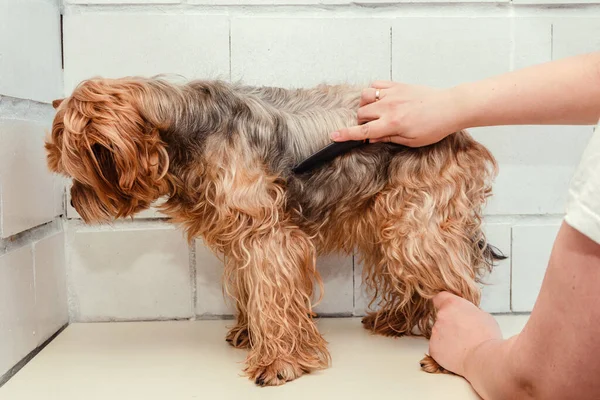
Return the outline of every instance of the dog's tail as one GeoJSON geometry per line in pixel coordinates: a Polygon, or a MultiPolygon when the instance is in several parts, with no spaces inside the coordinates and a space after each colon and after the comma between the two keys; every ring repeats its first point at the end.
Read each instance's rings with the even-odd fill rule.
{"type": "Polygon", "coordinates": [[[478,243],[479,249],[483,251],[483,255],[485,260],[489,267],[493,267],[495,265],[494,262],[504,260],[509,258],[496,247],[488,243],[484,240],[480,240],[478,243]]]}

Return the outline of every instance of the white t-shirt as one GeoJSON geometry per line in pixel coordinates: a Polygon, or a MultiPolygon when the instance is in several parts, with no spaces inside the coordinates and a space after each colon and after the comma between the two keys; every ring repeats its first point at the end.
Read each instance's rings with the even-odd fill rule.
{"type": "Polygon", "coordinates": [[[583,154],[582,158],[570,185],[567,204],[565,221],[572,227],[596,242],[600,244],[600,122],[583,154]]]}

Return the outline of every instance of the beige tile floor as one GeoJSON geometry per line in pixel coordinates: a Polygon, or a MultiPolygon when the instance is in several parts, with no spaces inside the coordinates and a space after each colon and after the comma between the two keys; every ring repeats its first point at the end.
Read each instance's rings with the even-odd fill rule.
{"type": "MultiPolygon", "coordinates": [[[[240,374],[245,351],[231,348],[224,340],[225,332],[232,321],[154,322],[72,324],[8,382],[0,390],[0,400],[85,400],[108,399],[114,400],[195,399],[365,399],[391,397],[397,399],[478,399],[465,380],[455,376],[427,374],[419,370],[419,362],[427,348],[427,341],[421,338],[406,338],[396,339],[373,336],[361,328],[360,319],[324,319],[319,322],[320,329],[329,342],[333,363],[330,369],[306,376],[280,387],[259,388],[240,374]]],[[[519,332],[526,322],[527,316],[497,316],[506,338],[519,332]]]]}

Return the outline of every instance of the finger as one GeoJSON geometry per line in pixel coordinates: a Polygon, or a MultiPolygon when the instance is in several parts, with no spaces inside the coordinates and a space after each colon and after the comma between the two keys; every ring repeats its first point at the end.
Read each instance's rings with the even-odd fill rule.
{"type": "Polygon", "coordinates": [[[371,104],[377,101],[377,100],[381,100],[384,96],[384,91],[380,89],[371,88],[367,88],[362,91],[360,100],[359,105],[361,107],[371,104]],[[379,97],[377,97],[378,95],[379,93],[379,97]]]}
{"type": "Polygon", "coordinates": [[[414,147],[413,144],[413,140],[399,135],[391,135],[389,136],[384,136],[376,138],[369,139],[369,142],[372,143],[382,142],[387,143],[392,143],[402,145],[408,147],[414,147]]]}
{"type": "Polygon", "coordinates": [[[413,142],[412,139],[406,138],[402,136],[384,136],[386,137],[382,137],[373,139],[369,139],[370,144],[371,143],[375,143],[379,142],[392,143],[408,147],[415,147],[413,142]]]}
{"type": "Polygon", "coordinates": [[[357,119],[359,124],[371,121],[380,118],[381,114],[381,109],[378,103],[372,103],[360,107],[357,112],[357,119]]]}
{"type": "Polygon", "coordinates": [[[379,120],[376,120],[360,125],[348,128],[345,128],[333,133],[331,136],[332,140],[337,142],[351,140],[362,140],[382,137],[386,135],[385,129],[386,125],[379,120]]]}
{"type": "Polygon", "coordinates": [[[392,141],[392,137],[390,136],[387,136],[379,138],[374,138],[369,140],[370,143],[376,143],[380,142],[385,143],[391,143],[392,141]]]}
{"type": "Polygon", "coordinates": [[[397,85],[397,83],[392,81],[380,80],[379,80],[372,82],[371,87],[371,88],[382,89],[388,89],[396,85],[397,85]]]}
{"type": "Polygon", "coordinates": [[[453,300],[456,296],[448,292],[443,291],[439,293],[433,298],[433,302],[435,310],[438,311],[439,309],[444,307],[449,301],[453,300]]]}

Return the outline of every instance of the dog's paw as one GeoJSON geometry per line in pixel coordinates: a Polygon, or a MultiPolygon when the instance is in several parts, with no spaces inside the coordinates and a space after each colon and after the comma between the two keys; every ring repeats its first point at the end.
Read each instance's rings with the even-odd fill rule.
{"type": "Polygon", "coordinates": [[[251,380],[252,380],[259,386],[277,386],[293,380],[308,372],[305,370],[297,363],[280,360],[276,360],[271,364],[265,367],[248,368],[246,371],[251,380]]]}
{"type": "Polygon", "coordinates": [[[247,327],[238,325],[230,329],[226,336],[226,341],[232,346],[239,349],[246,349],[250,348],[250,341],[247,327]]]}
{"type": "Polygon", "coordinates": [[[377,318],[377,314],[375,313],[369,313],[369,314],[362,318],[361,322],[363,325],[364,329],[366,329],[372,331],[374,330],[376,318],[377,318]]]}
{"type": "Polygon", "coordinates": [[[247,365],[245,372],[250,379],[260,386],[275,386],[280,385],[298,378],[302,375],[327,368],[330,363],[330,356],[323,342],[322,346],[300,347],[303,351],[283,356],[278,354],[274,354],[269,359],[274,360],[270,362],[265,362],[265,355],[254,349],[250,351],[247,361],[247,365]]]}
{"type": "Polygon", "coordinates": [[[362,323],[364,328],[376,334],[391,337],[399,337],[408,334],[406,325],[406,321],[397,317],[389,318],[388,313],[386,312],[375,312],[369,314],[362,319],[362,323]]]}
{"type": "Polygon", "coordinates": [[[431,356],[427,355],[420,361],[420,363],[421,369],[426,372],[431,373],[445,373],[449,374],[452,373],[446,370],[435,361],[431,356]]]}

